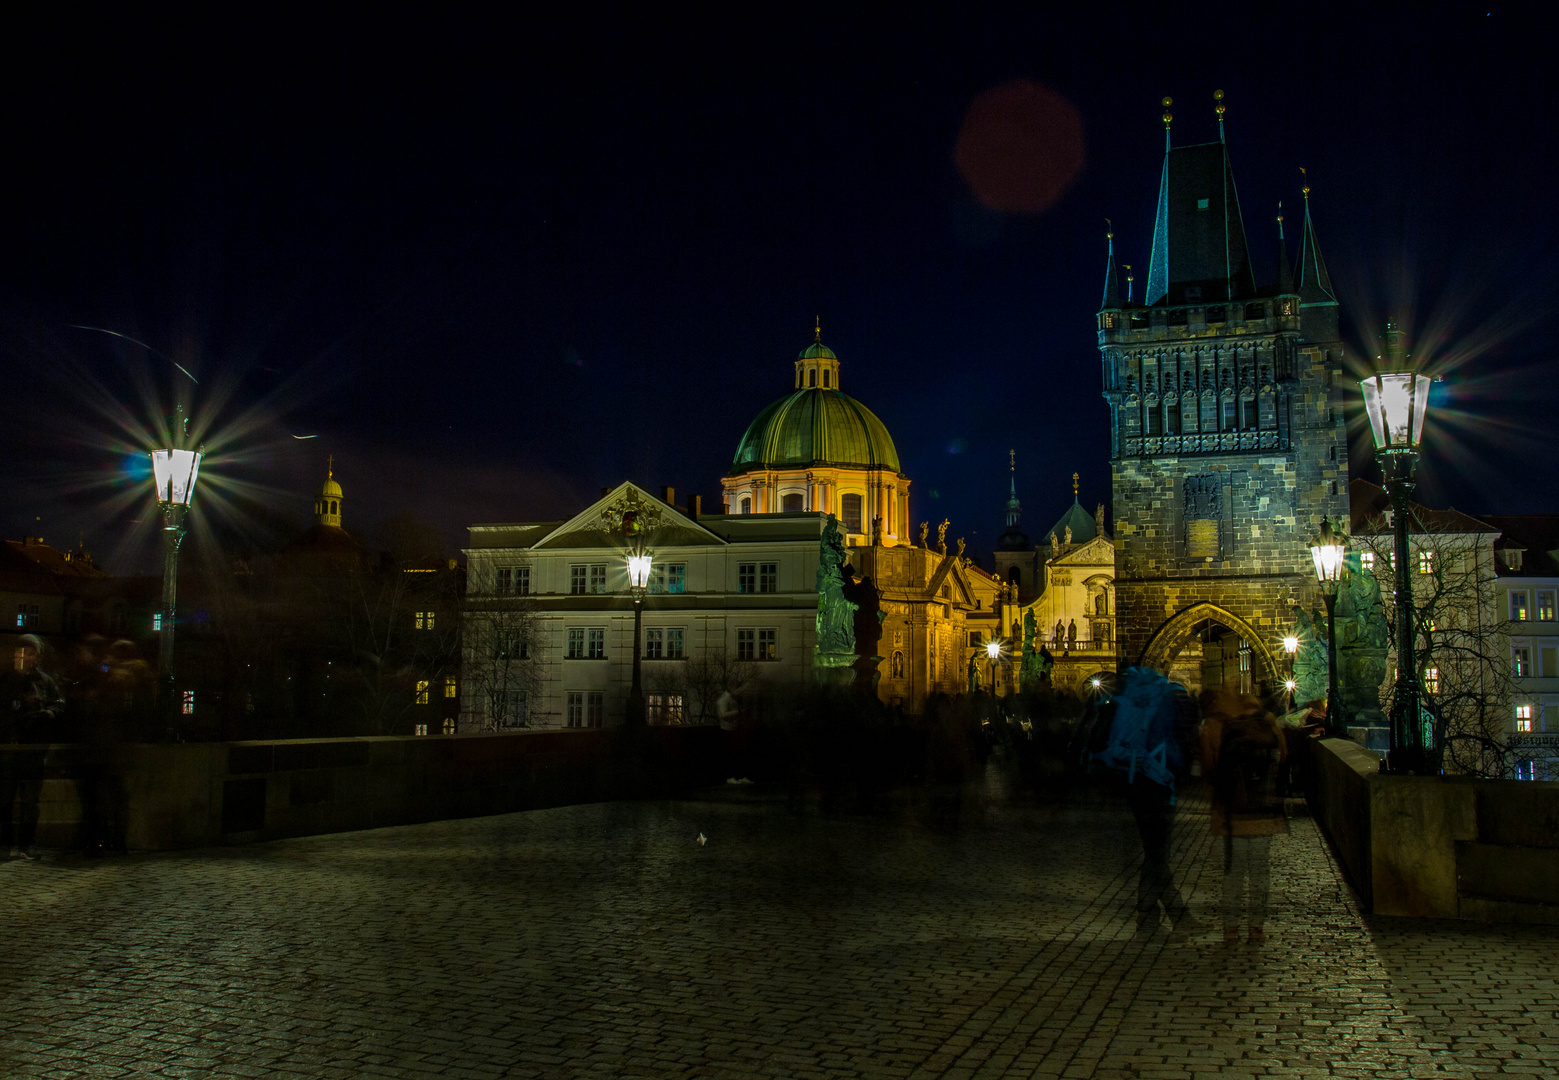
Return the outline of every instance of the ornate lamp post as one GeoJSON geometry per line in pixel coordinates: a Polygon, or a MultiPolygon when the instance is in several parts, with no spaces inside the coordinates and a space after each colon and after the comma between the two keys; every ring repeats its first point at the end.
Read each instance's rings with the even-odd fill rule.
{"type": "Polygon", "coordinates": [[[625,722],[631,726],[642,726],[645,722],[645,703],[642,688],[642,613],[651,571],[652,556],[642,551],[642,543],[637,543],[633,553],[627,557],[630,591],[634,607],[634,625],[632,679],[627,704],[625,722]]]}
{"type": "Polygon", "coordinates": [[[177,406],[173,419],[171,447],[150,452],[156,496],[162,509],[165,556],[162,608],[160,624],[160,664],[159,687],[164,714],[171,719],[179,714],[175,676],[175,634],[178,554],[185,533],[184,520],[194,494],[202,452],[186,448],[188,419],[184,414],[182,406],[177,406]]]}
{"type": "Polygon", "coordinates": [[[996,698],[996,664],[1001,655],[1002,647],[1000,640],[992,638],[985,645],[990,667],[990,685],[992,697],[996,698]]]}
{"type": "Polygon", "coordinates": [[[1335,601],[1339,585],[1344,575],[1347,537],[1334,528],[1328,519],[1323,518],[1319,531],[1309,546],[1327,612],[1327,636],[1328,689],[1326,721],[1327,734],[1335,737],[1345,735],[1344,717],[1339,692],[1335,635],[1335,601]]]}
{"type": "Polygon", "coordinates": [[[1294,705],[1293,695],[1297,685],[1294,676],[1294,666],[1299,644],[1298,636],[1290,635],[1283,638],[1282,642],[1288,661],[1288,676],[1285,680],[1284,686],[1288,694],[1288,711],[1292,712],[1294,705]]]}
{"type": "Polygon", "coordinates": [[[1360,382],[1385,486],[1391,498],[1394,534],[1394,569],[1397,613],[1397,679],[1390,719],[1390,748],[1387,765],[1390,772],[1430,774],[1437,771],[1422,719],[1415,653],[1415,618],[1411,592],[1408,531],[1409,503],[1432,379],[1410,365],[1403,332],[1388,322],[1386,330],[1387,357],[1378,373],[1360,382]]]}

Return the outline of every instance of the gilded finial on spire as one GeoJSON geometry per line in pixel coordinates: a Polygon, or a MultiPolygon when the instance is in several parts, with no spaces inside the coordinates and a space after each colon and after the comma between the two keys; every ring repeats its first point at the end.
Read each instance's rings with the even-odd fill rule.
{"type": "Polygon", "coordinates": [[[1078,496],[1080,474],[1075,471],[1072,475],[1074,499],[1078,496]]]}
{"type": "Polygon", "coordinates": [[[1015,473],[1015,449],[1009,449],[1009,471],[1015,473]]]}
{"type": "Polygon", "coordinates": [[[333,455],[327,455],[327,479],[333,479],[333,455]]]}
{"type": "Polygon", "coordinates": [[[1166,152],[1170,147],[1170,127],[1173,119],[1173,115],[1169,110],[1172,103],[1172,98],[1166,95],[1162,100],[1163,111],[1162,118],[1165,130],[1166,146],[1166,152]]]}
{"type": "Polygon", "coordinates": [[[815,320],[815,343],[820,344],[821,340],[820,319],[819,315],[815,320]]]}
{"type": "Polygon", "coordinates": [[[1276,219],[1279,229],[1279,236],[1280,240],[1284,239],[1284,232],[1283,228],[1284,222],[1284,217],[1282,209],[1282,203],[1280,199],[1277,205],[1278,211],[1276,219]]]}
{"type": "Polygon", "coordinates": [[[1302,193],[1307,203],[1310,190],[1308,183],[1307,173],[1304,167],[1299,167],[1303,178],[1303,182],[1302,193]]]}
{"type": "Polygon", "coordinates": [[[1125,270],[1128,289],[1127,302],[1129,304],[1133,302],[1133,290],[1134,276],[1132,271],[1132,267],[1128,264],[1122,264],[1125,270]]]}
{"type": "Polygon", "coordinates": [[[1220,140],[1224,138],[1224,130],[1223,126],[1226,107],[1222,102],[1225,96],[1223,91],[1220,89],[1214,91],[1215,107],[1215,112],[1218,119],[1220,140]]]}
{"type": "Polygon", "coordinates": [[[1106,218],[1107,232],[1107,240],[1113,240],[1113,225],[1111,219],[1106,218]]]}

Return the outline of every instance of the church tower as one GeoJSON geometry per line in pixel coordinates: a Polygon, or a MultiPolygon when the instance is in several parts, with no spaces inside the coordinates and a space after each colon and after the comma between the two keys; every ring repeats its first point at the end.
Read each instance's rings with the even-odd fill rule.
{"type": "Polygon", "coordinates": [[[1222,92],[1215,94],[1218,140],[1179,148],[1170,143],[1170,99],[1164,99],[1165,149],[1146,287],[1137,303],[1120,297],[1112,231],[1097,331],[1111,430],[1118,634],[1123,663],[1152,665],[1197,688],[1281,682],[1281,640],[1295,607],[1315,588],[1307,542],[1323,517],[1348,520],[1347,445],[1343,411],[1343,348],[1339,339],[1337,303],[1311,224],[1307,186],[1298,284],[1289,268],[1281,205],[1277,215],[1281,257],[1273,285],[1259,287],[1249,252],[1224,129],[1222,92]]]}
{"type": "Polygon", "coordinates": [[[327,478],[316,497],[315,507],[316,521],[318,525],[342,529],[342,518],[341,507],[343,499],[342,487],[333,479],[333,454],[327,461],[327,478]]]}

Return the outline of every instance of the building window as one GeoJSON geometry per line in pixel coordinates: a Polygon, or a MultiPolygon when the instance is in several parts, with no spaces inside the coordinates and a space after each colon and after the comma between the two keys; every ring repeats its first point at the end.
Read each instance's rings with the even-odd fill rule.
{"type": "Polygon", "coordinates": [[[1243,398],[1243,420],[1242,427],[1247,430],[1256,430],[1258,426],[1258,408],[1256,398],[1243,398]]]}
{"type": "Polygon", "coordinates": [[[588,659],[605,659],[605,628],[591,628],[588,632],[588,659]]]}
{"type": "Polygon", "coordinates": [[[738,593],[753,593],[757,591],[757,563],[740,563],[738,567],[738,593]]]}
{"type": "Polygon", "coordinates": [[[823,386],[825,389],[830,387],[830,373],[827,369],[822,372],[823,386]]]}
{"type": "Polygon", "coordinates": [[[842,525],[846,533],[853,534],[860,534],[864,532],[863,525],[863,499],[861,495],[856,493],[846,493],[841,498],[841,511],[842,525]]]}
{"type": "Polygon", "coordinates": [[[571,565],[570,570],[570,595],[582,595],[586,594],[589,568],[583,565],[571,565]]]}
{"type": "Polygon", "coordinates": [[[1375,556],[1373,552],[1365,551],[1360,554],[1360,561],[1361,569],[1370,571],[1373,574],[1375,563],[1375,556]]]}
{"type": "Polygon", "coordinates": [[[568,628],[567,633],[567,645],[565,655],[567,659],[580,659],[585,658],[585,649],[586,631],[582,628],[568,628]]]}
{"type": "Polygon", "coordinates": [[[1537,621],[1550,622],[1555,621],[1555,591],[1537,591],[1536,596],[1536,617],[1537,621]]]}
{"type": "Polygon", "coordinates": [[[496,592],[500,595],[529,595],[531,591],[530,584],[530,569],[527,565],[516,567],[499,567],[496,572],[496,592]]]}
{"type": "Polygon", "coordinates": [[[650,724],[681,724],[683,720],[683,699],[681,694],[665,694],[655,693],[646,696],[647,719],[650,724]]]}
{"type": "Polygon", "coordinates": [[[498,691],[490,703],[492,710],[492,719],[495,727],[528,727],[528,692],[524,690],[498,691]]]}
{"type": "Polygon", "coordinates": [[[744,515],[751,514],[751,497],[743,497],[740,501],[740,513],[744,515]]]}
{"type": "Polygon", "coordinates": [[[1524,704],[1515,706],[1516,720],[1516,732],[1530,732],[1534,731],[1533,722],[1533,706],[1529,704],[1524,704]]]}
{"type": "Polygon", "coordinates": [[[450,717],[443,720],[442,729],[444,735],[452,735],[456,733],[456,722],[454,718],[450,717]]]}
{"type": "Polygon", "coordinates": [[[495,661],[506,660],[530,660],[529,641],[518,631],[510,629],[498,629],[494,635],[491,659],[495,661]]]}
{"type": "Polygon", "coordinates": [[[604,692],[598,691],[591,691],[586,693],[586,699],[585,726],[591,728],[603,728],[604,716],[604,692]]]}
{"type": "Polygon", "coordinates": [[[1531,673],[1530,649],[1525,646],[1517,646],[1512,648],[1513,668],[1513,676],[1517,678],[1529,677],[1531,673]]]}
{"type": "Polygon", "coordinates": [[[1223,431],[1232,431],[1236,429],[1236,402],[1232,398],[1222,401],[1222,407],[1223,431]]]}
{"type": "Polygon", "coordinates": [[[763,593],[777,593],[778,573],[778,563],[758,563],[758,592],[763,593]]]}
{"type": "Polygon", "coordinates": [[[451,699],[458,697],[458,685],[456,677],[451,675],[444,678],[444,698],[451,699]]]}
{"type": "Polygon", "coordinates": [[[607,585],[607,569],[605,565],[591,565],[589,569],[589,594],[605,594],[607,585]]]}
{"type": "Polygon", "coordinates": [[[968,631],[968,646],[971,648],[979,648],[982,644],[982,633],[979,631],[968,631]]]}
{"type": "Polygon", "coordinates": [[[1528,609],[1528,593],[1524,590],[1512,590],[1509,595],[1510,599],[1510,620],[1521,622],[1528,621],[1529,616],[1528,609]]]}
{"type": "Polygon", "coordinates": [[[500,595],[508,595],[512,593],[513,587],[513,567],[500,567],[495,570],[495,594],[500,595]]]}
{"type": "Polygon", "coordinates": [[[427,724],[423,723],[414,724],[414,735],[419,736],[426,736],[428,733],[427,724]]]}
{"type": "Polygon", "coordinates": [[[665,644],[665,658],[671,660],[680,660],[684,658],[684,628],[669,628],[665,631],[666,635],[665,644]]]}
{"type": "Polygon", "coordinates": [[[652,567],[649,591],[654,594],[672,593],[677,594],[685,592],[686,563],[654,564],[652,567]]]}
{"type": "Polygon", "coordinates": [[[1418,554],[1418,570],[1420,574],[1432,574],[1434,569],[1434,552],[1430,551],[1420,551],[1418,554]]]}
{"type": "Polygon", "coordinates": [[[162,613],[156,613],[153,617],[153,624],[152,628],[154,632],[161,632],[163,618],[162,613]]]}
{"type": "Polygon", "coordinates": [[[418,705],[425,705],[429,704],[430,693],[429,688],[431,683],[427,680],[417,680],[415,686],[414,699],[414,703],[418,705]]]}
{"type": "Polygon", "coordinates": [[[1151,402],[1144,402],[1143,407],[1145,434],[1150,437],[1155,437],[1162,434],[1162,415],[1158,404],[1151,402]]]}
{"type": "Polygon", "coordinates": [[[662,659],[664,655],[664,630],[656,628],[651,628],[644,631],[643,652],[643,659],[662,659]]]}
{"type": "Polygon", "coordinates": [[[757,660],[779,660],[779,630],[758,630],[758,651],[757,660]]]}
{"type": "Polygon", "coordinates": [[[419,611],[414,614],[414,621],[415,629],[422,630],[433,630],[435,627],[435,613],[431,611],[424,612],[419,611]]]}
{"type": "Polygon", "coordinates": [[[737,659],[749,661],[756,659],[756,631],[752,629],[738,629],[737,634],[737,659]]]}
{"type": "Polygon", "coordinates": [[[786,513],[798,513],[803,511],[803,504],[804,500],[802,495],[798,493],[789,493],[782,496],[782,511],[786,513]]]}
{"type": "Polygon", "coordinates": [[[1173,436],[1181,434],[1181,409],[1178,402],[1172,402],[1165,407],[1165,421],[1164,428],[1165,434],[1173,436]]]}
{"type": "Polygon", "coordinates": [[[184,690],[181,696],[181,713],[184,715],[193,715],[195,711],[195,691],[191,690],[184,690]]]}
{"type": "Polygon", "coordinates": [[[17,609],[16,624],[17,629],[31,629],[38,627],[40,611],[39,605],[33,604],[19,604],[17,609]]]}
{"type": "Polygon", "coordinates": [[[1438,694],[1439,690],[1439,676],[1438,669],[1434,667],[1426,667],[1423,672],[1423,679],[1424,689],[1431,694],[1438,694]]]}
{"type": "Polygon", "coordinates": [[[566,723],[568,728],[579,728],[583,727],[585,711],[585,692],[567,692],[566,697],[566,723]]]}

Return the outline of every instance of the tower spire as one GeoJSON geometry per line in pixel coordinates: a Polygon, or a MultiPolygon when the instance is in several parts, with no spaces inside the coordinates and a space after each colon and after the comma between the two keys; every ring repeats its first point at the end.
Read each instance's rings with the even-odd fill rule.
{"type": "Polygon", "coordinates": [[[1172,98],[1166,95],[1162,100],[1163,111],[1162,116],[1165,132],[1165,144],[1166,154],[1171,148],[1171,138],[1170,133],[1173,116],[1169,110],[1172,104],[1172,98]]]}
{"type": "Polygon", "coordinates": [[[1127,264],[1124,268],[1126,272],[1127,290],[1127,295],[1126,302],[1129,304],[1133,303],[1133,288],[1134,278],[1131,265],[1127,264]]]}
{"type": "Polygon", "coordinates": [[[1217,117],[1220,143],[1224,141],[1224,119],[1226,108],[1223,103],[1224,93],[1221,89],[1214,91],[1215,107],[1215,112],[1217,117]]]}
{"type": "Polygon", "coordinates": [[[1298,286],[1302,304],[1336,303],[1336,296],[1315,236],[1309,203],[1310,189],[1305,171],[1302,167],[1301,174],[1306,176],[1306,181],[1302,189],[1305,209],[1301,245],[1298,286]]]}
{"type": "Polygon", "coordinates": [[[1120,307],[1120,299],[1117,268],[1113,248],[1113,227],[1110,219],[1106,218],[1107,230],[1107,261],[1106,278],[1101,310],[1120,307]]]}
{"type": "Polygon", "coordinates": [[[821,344],[820,316],[815,316],[815,344],[821,344]]]}
{"type": "Polygon", "coordinates": [[[1279,253],[1278,294],[1287,295],[1293,293],[1293,279],[1286,246],[1284,227],[1284,218],[1281,199],[1278,203],[1277,223],[1279,235],[1279,253]]]}
{"type": "Polygon", "coordinates": [[[1009,533],[1015,533],[1018,529],[1021,507],[1015,488],[1015,450],[1009,448],[1009,497],[1006,504],[1006,522],[1009,533]]]}

